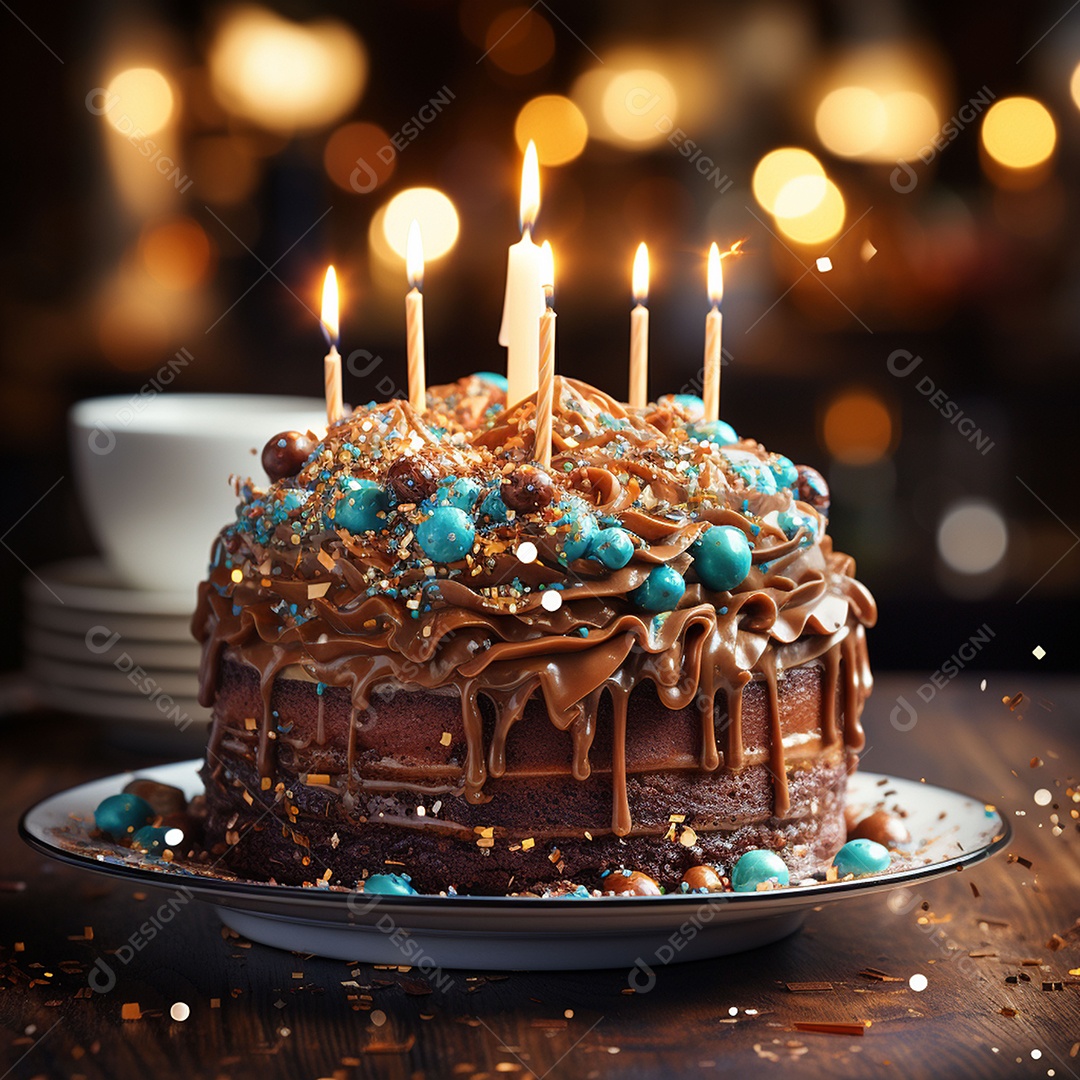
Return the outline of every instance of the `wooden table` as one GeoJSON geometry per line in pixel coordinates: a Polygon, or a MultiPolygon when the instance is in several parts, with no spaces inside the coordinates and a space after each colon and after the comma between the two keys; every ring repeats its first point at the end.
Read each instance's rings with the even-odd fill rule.
{"type": "Polygon", "coordinates": [[[156,907],[154,895],[49,861],[18,842],[16,824],[20,811],[44,795],[92,777],[152,763],[101,743],[79,722],[40,715],[0,720],[4,757],[0,767],[0,1071],[0,1076],[346,1078],[689,1076],[794,1070],[830,1076],[1080,1076],[1080,973],[1080,935],[1067,934],[1080,912],[1079,824],[1070,814],[1077,758],[1080,681],[1028,683],[997,674],[981,692],[978,676],[965,674],[922,705],[915,694],[926,675],[883,678],[869,708],[867,767],[970,791],[1003,808],[1017,829],[1011,855],[921,887],[900,904],[882,894],[831,905],[812,915],[804,931],[776,945],[722,960],[669,966],[648,994],[629,993],[626,971],[494,975],[456,971],[452,988],[431,990],[416,974],[285,954],[227,936],[209,908],[193,902],[124,965],[116,963],[118,984],[105,995],[89,991],[86,974],[97,958],[121,947],[156,907]],[[862,1037],[805,1033],[793,1027],[798,1020],[873,1021],[862,1037]],[[919,705],[918,723],[903,732],[889,722],[898,692],[919,705]],[[828,982],[831,990],[792,993],[787,982],[828,982]],[[168,1017],[176,1001],[191,1006],[186,1023],[168,1017]],[[925,974],[929,986],[921,994],[908,987],[912,974],[925,974]],[[870,966],[897,978],[885,982],[859,974],[870,966]],[[1013,712],[1001,700],[1020,690],[1025,698],[1013,712]],[[1044,787],[1054,804],[1038,806],[1033,793],[1044,787]],[[142,1012],[138,1020],[123,1020],[125,1004],[142,1012]],[[1063,831],[1053,836],[1055,804],[1063,831]]]}

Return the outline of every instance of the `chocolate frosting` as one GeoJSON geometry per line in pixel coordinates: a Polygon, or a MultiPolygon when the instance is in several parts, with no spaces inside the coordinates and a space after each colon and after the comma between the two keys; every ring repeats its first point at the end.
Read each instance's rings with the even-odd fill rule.
{"type": "MultiPolygon", "coordinates": [[[[224,655],[252,665],[260,675],[265,708],[250,738],[251,753],[266,787],[274,771],[274,726],[269,701],[275,678],[296,665],[317,682],[349,688],[356,719],[381,687],[459,692],[468,746],[461,786],[469,802],[485,802],[485,781],[504,774],[506,738],[532,695],[541,693],[552,723],[572,736],[574,777],[587,779],[599,703],[606,692],[614,703],[612,830],[623,837],[633,828],[626,790],[625,739],[627,701],[636,684],[649,680],[668,709],[696,708],[701,716],[700,769],[741,769],[747,757],[740,726],[742,690],[754,678],[765,681],[770,700],[775,815],[782,817],[790,807],[777,687],[786,669],[817,661],[824,669],[821,752],[862,748],[859,715],[871,685],[864,630],[876,621],[875,601],[854,576],[854,560],[833,550],[823,515],[786,488],[775,490],[747,479],[777,459],[750,439],[725,448],[691,437],[690,417],[674,403],[634,411],[586,383],[556,377],[551,476],[558,490],[556,505],[496,522],[480,514],[474,551],[460,562],[434,566],[416,545],[415,530],[432,508],[403,502],[386,510],[378,532],[353,534],[332,524],[344,477],[384,482],[388,467],[405,454],[420,456],[449,478],[467,478],[488,491],[532,457],[532,398],[508,411],[442,399],[422,417],[401,400],[369,405],[333,426],[296,477],[282,479],[263,491],[247,485],[236,521],[218,537],[192,628],[204,645],[199,701],[212,705],[224,655]],[[753,544],[751,573],[733,592],[712,592],[697,578],[690,546],[713,524],[739,527],[753,544]],[[635,552],[625,568],[610,571],[594,558],[566,560],[567,506],[632,534],[635,552]],[[684,574],[687,589],[675,610],[654,615],[635,606],[627,597],[661,563],[684,574]],[[785,511],[802,515],[807,525],[788,537],[776,520],[785,511]],[[485,741],[479,696],[493,702],[495,730],[485,741]],[[534,542],[540,557],[525,563],[514,554],[525,539],[534,542]],[[554,587],[562,603],[552,612],[541,601],[554,587]],[[717,694],[727,703],[727,723],[717,725],[717,694]]],[[[343,793],[354,785],[351,738],[349,769],[337,782],[343,793]]],[[[416,828],[441,824],[419,818],[416,828]]]]}

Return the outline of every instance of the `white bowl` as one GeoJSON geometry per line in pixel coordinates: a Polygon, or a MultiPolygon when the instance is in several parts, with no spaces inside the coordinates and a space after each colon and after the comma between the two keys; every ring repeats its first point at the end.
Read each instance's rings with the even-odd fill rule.
{"type": "Polygon", "coordinates": [[[237,498],[230,476],[267,481],[258,455],[269,438],[282,430],[312,430],[318,437],[326,432],[325,406],[319,399],[265,395],[189,394],[159,392],[85,400],[74,405],[70,413],[73,459],[79,494],[93,533],[108,563],[124,582],[135,588],[191,592],[205,575],[211,543],[217,532],[234,518],[237,498]]]}

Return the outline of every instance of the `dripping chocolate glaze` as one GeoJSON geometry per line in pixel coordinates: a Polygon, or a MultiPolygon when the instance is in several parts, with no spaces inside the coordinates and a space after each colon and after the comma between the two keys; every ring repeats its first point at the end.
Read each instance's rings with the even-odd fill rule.
{"type": "MultiPolygon", "coordinates": [[[[204,648],[200,676],[201,703],[212,706],[224,655],[258,670],[264,706],[254,756],[260,777],[274,777],[271,698],[275,679],[294,664],[320,683],[348,688],[353,706],[344,794],[354,792],[355,724],[379,686],[457,691],[460,696],[467,751],[459,788],[471,803],[486,802],[485,784],[504,774],[507,737],[533,695],[541,695],[551,722],[571,737],[571,774],[586,780],[601,699],[607,693],[612,703],[612,832],[622,837],[632,832],[625,759],[628,703],[635,687],[648,680],[672,711],[695,706],[702,720],[698,769],[745,768],[741,724],[742,692],[751,680],[764,682],[769,706],[775,817],[784,817],[790,806],[777,688],[785,669],[816,662],[822,665],[822,751],[862,748],[859,715],[871,685],[864,630],[877,619],[873,598],[854,577],[854,562],[833,549],[821,516],[787,492],[765,496],[748,489],[714,446],[687,443],[678,408],[632,412],[594,387],[558,377],[551,474],[564,493],[578,496],[642,540],[628,566],[613,572],[591,559],[560,566],[548,520],[518,519],[481,537],[480,556],[456,578],[436,570],[437,600],[417,616],[383,587],[369,595],[372,569],[403,585],[431,575],[401,561],[384,539],[318,528],[297,543],[279,527],[267,544],[231,529],[224,531],[192,625],[204,648]],[[734,593],[712,593],[695,579],[688,549],[709,524],[740,527],[755,543],[751,573],[734,593]],[[690,575],[679,609],[653,617],[632,605],[625,597],[661,562],[690,575]],[[793,506],[820,523],[815,535],[786,538],[764,515],[793,506]],[[562,607],[551,613],[541,607],[539,585],[561,584],[562,607]],[[512,553],[517,539],[535,539],[541,558],[525,566],[512,553]],[[495,708],[495,729],[485,746],[480,696],[495,708]],[[720,746],[717,739],[716,700],[722,692],[728,710],[720,746]],[[496,588],[515,579],[534,590],[505,596],[496,588]]],[[[438,453],[455,473],[491,482],[531,457],[531,400],[501,415],[496,426],[469,431],[440,414],[425,417],[447,432],[440,440],[406,403],[394,402],[360,411],[330,431],[323,453],[288,483],[307,487],[315,514],[325,497],[317,477],[343,470],[377,479],[402,453],[438,453]],[[378,455],[351,461],[343,446],[378,445],[378,455]]],[[[767,460],[760,445],[744,439],[738,449],[767,460]]],[[[217,722],[209,746],[212,762],[225,727],[217,722]]],[[[408,825],[432,829],[437,823],[421,817],[408,825]]],[[[472,413],[458,401],[456,415],[472,413]]]]}

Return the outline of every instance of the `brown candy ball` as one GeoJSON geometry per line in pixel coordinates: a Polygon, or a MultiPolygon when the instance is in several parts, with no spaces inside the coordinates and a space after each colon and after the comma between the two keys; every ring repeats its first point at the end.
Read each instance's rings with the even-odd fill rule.
{"type": "Polygon", "coordinates": [[[524,465],[513,471],[507,481],[502,484],[499,494],[506,506],[514,511],[525,513],[538,511],[550,505],[555,497],[555,489],[551,476],[532,465],[524,465]]]}
{"type": "Polygon", "coordinates": [[[692,866],[684,872],[681,880],[688,886],[690,890],[705,889],[712,891],[719,891],[723,889],[723,884],[721,878],[713,868],[705,865],[692,866]]]}
{"type": "Polygon", "coordinates": [[[617,869],[601,880],[600,888],[603,895],[621,895],[658,896],[662,895],[659,883],[644,873],[636,871],[625,874],[617,869]]]}
{"type": "Polygon", "coordinates": [[[148,779],[135,779],[128,783],[123,790],[143,798],[151,807],[156,815],[161,816],[182,813],[187,809],[187,800],[183,791],[176,787],[148,779]]]}
{"type": "Polygon", "coordinates": [[[439,470],[433,462],[415,455],[408,455],[396,459],[390,466],[387,472],[387,483],[398,502],[412,503],[419,502],[434,495],[438,487],[439,477],[439,470]]]}
{"type": "Polygon", "coordinates": [[[878,810],[863,818],[853,826],[849,826],[847,834],[848,840],[859,839],[867,839],[889,847],[903,846],[911,842],[911,837],[907,828],[897,816],[885,810],[878,810]]]}
{"type": "Polygon", "coordinates": [[[822,475],[810,466],[800,465],[797,468],[798,475],[797,492],[798,499],[810,505],[822,513],[827,514],[830,504],[830,493],[828,485],[822,475]]]}
{"type": "Polygon", "coordinates": [[[305,435],[296,431],[286,431],[273,436],[264,446],[261,457],[263,468],[272,482],[294,476],[299,472],[314,448],[312,441],[305,435]]]}

